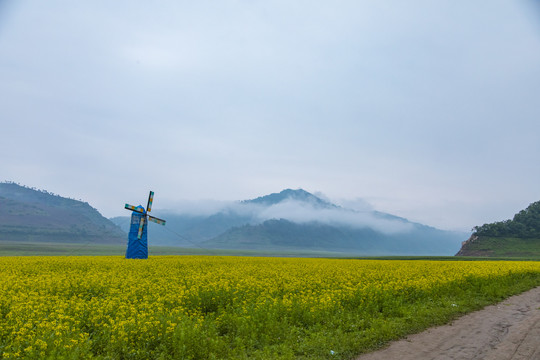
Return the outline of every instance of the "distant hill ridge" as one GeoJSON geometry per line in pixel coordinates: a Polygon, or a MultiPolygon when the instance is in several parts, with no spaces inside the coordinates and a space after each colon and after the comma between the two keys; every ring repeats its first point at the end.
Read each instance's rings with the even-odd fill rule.
{"type": "MultiPolygon", "coordinates": [[[[340,207],[302,189],[286,189],[278,192],[248,200],[229,203],[206,213],[187,212],[182,214],[160,211],[167,220],[166,228],[150,225],[150,245],[163,245],[214,249],[289,250],[324,251],[370,255],[448,255],[456,252],[464,234],[444,231],[420,224],[389,214],[373,211],[359,211],[340,207]]],[[[106,219],[87,203],[12,183],[0,183],[0,241],[10,242],[47,242],[125,244],[127,236],[119,227],[129,227],[129,216],[106,219]]]]}
{"type": "Polygon", "coordinates": [[[462,244],[460,251],[455,255],[460,256],[497,256],[540,257],[540,200],[531,204],[525,209],[514,215],[513,219],[486,224],[474,227],[474,231],[470,238],[462,244]]]}
{"type": "MultiPolygon", "coordinates": [[[[231,203],[209,214],[182,213],[166,212],[167,228],[154,227],[149,229],[152,233],[152,243],[158,245],[196,247],[214,249],[289,250],[309,250],[337,252],[371,255],[453,255],[459,248],[461,242],[466,234],[441,230],[413,222],[393,215],[375,211],[360,211],[344,208],[322,199],[302,189],[286,189],[278,193],[274,193],[248,200],[231,203]]],[[[127,231],[127,217],[119,217],[111,219],[127,231]]]]}
{"type": "Polygon", "coordinates": [[[302,189],[286,189],[278,193],[274,193],[256,198],[251,200],[245,200],[241,203],[248,203],[266,205],[275,205],[284,201],[292,200],[309,203],[319,207],[336,208],[337,206],[333,204],[323,200],[316,196],[302,189]]]}
{"type": "Polygon", "coordinates": [[[109,244],[118,244],[125,243],[126,236],[124,232],[109,220],[104,217],[94,208],[85,202],[67,198],[45,191],[27,187],[11,182],[0,183],[0,241],[60,242],[68,242],[73,243],[90,241],[94,243],[109,244]]]}

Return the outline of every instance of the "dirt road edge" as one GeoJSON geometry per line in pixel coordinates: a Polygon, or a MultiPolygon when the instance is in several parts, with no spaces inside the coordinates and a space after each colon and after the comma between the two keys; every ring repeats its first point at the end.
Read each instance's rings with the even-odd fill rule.
{"type": "Polygon", "coordinates": [[[463,316],[446,325],[432,328],[425,331],[391,343],[387,348],[360,356],[356,360],[380,360],[384,359],[417,360],[479,359],[490,360],[540,360],[540,286],[526,292],[511,297],[495,305],[488,306],[483,309],[463,316]]]}

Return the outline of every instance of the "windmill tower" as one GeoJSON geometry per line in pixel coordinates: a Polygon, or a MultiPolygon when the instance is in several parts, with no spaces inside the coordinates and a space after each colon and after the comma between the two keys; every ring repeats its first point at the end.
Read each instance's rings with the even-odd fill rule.
{"type": "Polygon", "coordinates": [[[147,224],[149,220],[158,224],[165,225],[166,221],[152,216],[148,214],[151,210],[153,200],[154,192],[150,191],[146,210],[140,205],[136,207],[125,203],[125,209],[133,211],[131,218],[131,223],[128,238],[128,244],[126,252],[126,259],[148,259],[147,224]]]}

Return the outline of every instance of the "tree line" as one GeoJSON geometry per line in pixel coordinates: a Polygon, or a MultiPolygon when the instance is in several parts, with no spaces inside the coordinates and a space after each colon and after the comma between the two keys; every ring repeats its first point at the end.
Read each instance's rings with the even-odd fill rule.
{"type": "Polygon", "coordinates": [[[513,219],[473,227],[474,235],[480,236],[499,237],[537,238],[540,238],[540,200],[531,204],[525,209],[514,215],[513,219]]]}

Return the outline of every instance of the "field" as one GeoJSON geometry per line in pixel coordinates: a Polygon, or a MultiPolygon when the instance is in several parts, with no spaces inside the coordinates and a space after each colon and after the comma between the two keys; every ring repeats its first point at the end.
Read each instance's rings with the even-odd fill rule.
{"type": "MultiPolygon", "coordinates": [[[[126,249],[126,245],[104,245],[100,244],[39,242],[20,242],[0,241],[0,256],[77,256],[81,255],[92,256],[118,255],[121,256],[125,255],[126,249]]],[[[149,249],[150,256],[163,255],[208,255],[261,256],[298,257],[344,257],[351,254],[340,252],[335,252],[308,250],[244,250],[192,248],[165,246],[151,246],[149,249]]]]}
{"type": "Polygon", "coordinates": [[[443,323],[457,316],[540,284],[540,262],[512,261],[355,260],[333,259],[196,256],[155,256],[146,261],[126,260],[118,256],[86,257],[0,257],[0,358],[57,359],[253,359],[350,359],[361,353],[377,348],[388,341],[433,325],[443,323]]]}

